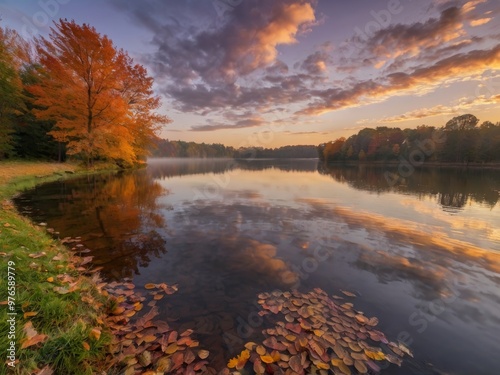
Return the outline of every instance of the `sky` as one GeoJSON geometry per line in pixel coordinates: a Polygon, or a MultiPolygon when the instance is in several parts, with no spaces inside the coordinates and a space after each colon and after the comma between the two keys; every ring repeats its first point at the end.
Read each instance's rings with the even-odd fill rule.
{"type": "Polygon", "coordinates": [[[441,127],[453,117],[468,113],[476,115],[481,120],[500,121],[500,1],[496,0],[271,0],[0,0],[0,26],[14,28],[26,39],[48,35],[53,22],[61,18],[92,25],[98,32],[111,38],[117,47],[128,51],[135,61],[144,65],[155,80],[155,91],[162,99],[161,111],[174,121],[164,127],[161,136],[168,139],[212,143],[221,143],[235,147],[276,147],[299,144],[317,144],[357,133],[361,128],[383,126],[414,128],[423,124],[441,127]]]}

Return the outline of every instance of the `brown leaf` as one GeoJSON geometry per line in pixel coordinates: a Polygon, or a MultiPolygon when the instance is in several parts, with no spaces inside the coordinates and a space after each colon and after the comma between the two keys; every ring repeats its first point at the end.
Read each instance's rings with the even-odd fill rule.
{"type": "Polygon", "coordinates": [[[43,334],[39,334],[23,342],[21,349],[24,349],[37,344],[45,341],[48,337],[48,336],[43,334]]]}
{"type": "Polygon", "coordinates": [[[85,341],[81,343],[83,344],[82,345],[85,350],[88,351],[90,350],[90,345],[85,341]]]}
{"type": "Polygon", "coordinates": [[[203,350],[199,350],[198,355],[200,359],[206,359],[209,355],[209,351],[205,350],[201,349],[203,350]]]}
{"type": "Polygon", "coordinates": [[[53,370],[48,366],[46,366],[36,375],[51,375],[53,374],[53,370]]]}
{"type": "Polygon", "coordinates": [[[157,339],[155,335],[147,335],[142,338],[144,342],[149,343],[155,341],[157,339]]]}
{"type": "Polygon", "coordinates": [[[28,340],[32,338],[38,334],[36,330],[34,329],[31,321],[29,321],[24,325],[23,330],[28,340]]]}
{"type": "Polygon", "coordinates": [[[196,358],[194,354],[191,350],[187,350],[185,353],[184,358],[184,362],[187,364],[191,364],[195,359],[196,358]]]}

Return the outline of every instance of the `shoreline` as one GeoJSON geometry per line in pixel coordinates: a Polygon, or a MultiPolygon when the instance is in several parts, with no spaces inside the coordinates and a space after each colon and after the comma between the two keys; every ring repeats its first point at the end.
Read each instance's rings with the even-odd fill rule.
{"type": "Polygon", "coordinates": [[[61,373],[61,369],[75,374],[90,374],[101,371],[107,367],[105,359],[113,335],[106,323],[107,312],[110,300],[103,291],[97,274],[86,266],[84,260],[62,243],[60,239],[53,238],[42,223],[34,223],[18,212],[10,200],[22,191],[42,183],[113,170],[109,165],[101,165],[98,169],[88,170],[75,164],[25,161],[1,161],[0,166],[0,205],[0,256],[5,267],[1,267],[0,310],[0,331],[6,336],[1,341],[2,356],[1,361],[6,366],[0,366],[0,374],[30,374],[42,371],[61,373]]]}

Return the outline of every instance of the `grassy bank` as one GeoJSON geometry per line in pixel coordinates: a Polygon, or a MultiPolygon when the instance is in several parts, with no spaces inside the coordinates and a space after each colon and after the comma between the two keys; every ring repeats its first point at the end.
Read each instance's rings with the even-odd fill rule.
{"type": "Polygon", "coordinates": [[[111,337],[104,325],[108,299],[101,294],[97,276],[82,276],[86,266],[81,258],[75,256],[58,241],[51,238],[42,227],[35,225],[17,213],[9,199],[16,193],[39,183],[84,173],[89,173],[76,165],[64,164],[20,162],[0,162],[0,311],[0,347],[1,359],[0,374],[95,374],[103,359],[111,337]],[[15,347],[15,353],[12,352],[11,341],[15,347]]]}

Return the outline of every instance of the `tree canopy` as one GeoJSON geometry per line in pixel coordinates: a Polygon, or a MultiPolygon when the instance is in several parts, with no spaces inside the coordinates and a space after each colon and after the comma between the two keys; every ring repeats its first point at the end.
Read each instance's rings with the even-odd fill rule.
{"type": "Polygon", "coordinates": [[[73,21],[59,20],[51,30],[49,37],[36,39],[36,47],[39,63],[37,70],[37,79],[27,87],[29,93],[33,95],[35,105],[33,112],[39,120],[52,121],[54,125],[49,133],[54,139],[66,145],[68,154],[79,156],[91,165],[95,159],[110,159],[125,164],[135,163],[146,155],[148,145],[152,142],[161,125],[170,121],[167,117],[156,112],[160,105],[159,97],[154,96],[152,88],[153,80],[143,66],[134,63],[132,58],[123,50],[118,50],[107,36],[102,36],[92,27],[86,24],[78,25],[73,21]]]}
{"type": "Polygon", "coordinates": [[[347,138],[341,138],[319,145],[317,149],[320,159],[328,162],[339,161],[363,160],[370,161],[385,161],[414,158],[416,163],[426,160],[434,161],[459,163],[500,161],[500,123],[494,124],[489,121],[485,121],[478,127],[479,119],[470,113],[452,118],[441,128],[423,125],[413,129],[406,129],[383,127],[361,129],[358,133],[347,138]]]}

